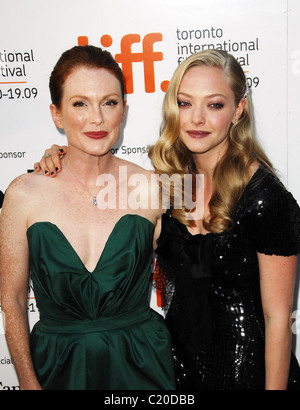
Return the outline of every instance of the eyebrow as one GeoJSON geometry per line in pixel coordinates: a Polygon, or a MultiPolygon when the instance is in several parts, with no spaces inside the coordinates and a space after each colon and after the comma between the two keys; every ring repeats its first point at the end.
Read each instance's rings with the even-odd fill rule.
{"type": "MultiPolygon", "coordinates": [[[[218,97],[222,97],[226,99],[228,99],[225,95],[218,93],[213,93],[215,94],[211,94],[204,97],[205,98],[209,99],[210,98],[218,97]]],[[[193,98],[193,96],[188,93],[184,92],[178,92],[177,96],[181,95],[191,98],[193,98]]]]}
{"type": "MultiPolygon", "coordinates": [[[[122,99],[120,95],[116,93],[113,93],[105,95],[100,99],[104,100],[108,98],[115,97],[121,98],[122,99]]],[[[90,97],[83,95],[75,95],[70,97],[69,101],[75,98],[76,99],[89,99],[90,97]]]]}

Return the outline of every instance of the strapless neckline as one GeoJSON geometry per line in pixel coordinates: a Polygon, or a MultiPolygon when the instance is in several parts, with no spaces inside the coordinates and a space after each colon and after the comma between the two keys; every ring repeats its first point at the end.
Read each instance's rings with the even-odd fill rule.
{"type": "Polygon", "coordinates": [[[102,252],[98,259],[94,269],[90,271],[85,265],[80,257],[78,253],[68,239],[61,229],[55,224],[51,222],[47,221],[34,222],[33,224],[29,226],[27,230],[27,235],[31,231],[35,229],[39,226],[47,226],[56,231],[58,235],[60,235],[63,240],[67,243],[70,248],[72,253],[75,255],[86,272],[92,275],[96,271],[99,269],[99,266],[109,244],[113,239],[119,225],[126,222],[128,218],[139,218],[146,223],[148,223],[153,226],[155,225],[148,219],[144,217],[137,214],[126,214],[121,216],[114,226],[109,236],[108,237],[102,252]]]}

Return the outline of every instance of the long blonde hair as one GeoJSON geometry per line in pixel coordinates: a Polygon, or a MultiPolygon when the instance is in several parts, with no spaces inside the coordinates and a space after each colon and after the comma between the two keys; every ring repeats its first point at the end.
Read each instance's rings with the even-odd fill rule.
{"type": "MultiPolygon", "coordinates": [[[[185,174],[196,172],[192,154],[184,145],[179,138],[179,112],[177,100],[178,90],[184,74],[193,66],[208,66],[221,68],[229,81],[230,86],[234,94],[236,107],[245,95],[247,87],[245,75],[240,65],[233,56],[222,50],[206,50],[192,55],[177,68],[170,82],[163,104],[163,119],[160,132],[160,137],[154,146],[149,147],[149,156],[153,163],[156,172],[160,175],[165,174],[169,175],[178,174],[183,178],[185,174]]],[[[253,162],[257,161],[263,164],[272,171],[272,165],[255,137],[251,102],[251,98],[248,94],[243,113],[239,120],[230,127],[229,134],[229,142],[227,151],[215,166],[213,177],[213,193],[209,203],[210,219],[203,222],[206,229],[211,232],[221,232],[233,226],[232,213],[235,206],[249,180],[250,167],[253,162]]],[[[183,207],[174,210],[172,215],[187,225],[191,224],[186,217],[188,210],[183,207]]],[[[173,196],[171,203],[175,201],[173,196]]]]}

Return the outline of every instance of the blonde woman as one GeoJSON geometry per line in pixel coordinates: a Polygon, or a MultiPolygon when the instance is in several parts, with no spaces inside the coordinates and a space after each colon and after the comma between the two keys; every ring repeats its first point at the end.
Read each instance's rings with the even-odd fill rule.
{"type": "Polygon", "coordinates": [[[159,286],[167,284],[165,302],[167,323],[173,339],[173,355],[176,367],[178,388],[186,389],[276,389],[299,388],[300,376],[298,364],[291,352],[291,312],[297,257],[300,247],[300,212],[297,203],[277,178],[270,162],[254,136],[251,109],[251,101],[247,88],[245,75],[234,57],[222,51],[209,50],[193,55],[179,66],[170,82],[163,106],[163,123],[159,140],[149,153],[157,173],[170,175],[191,173],[204,175],[204,200],[197,203],[193,210],[173,207],[164,215],[157,250],[159,268],[156,277],[159,286]],[[198,214],[202,206],[203,216],[199,219],[198,214]]]}

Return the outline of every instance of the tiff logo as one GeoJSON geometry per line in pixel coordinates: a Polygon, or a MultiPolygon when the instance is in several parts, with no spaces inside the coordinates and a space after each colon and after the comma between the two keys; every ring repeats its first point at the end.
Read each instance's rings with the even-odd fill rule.
{"type": "MultiPolygon", "coordinates": [[[[132,45],[141,42],[141,36],[138,34],[128,34],[122,37],[120,44],[120,52],[115,55],[116,62],[121,63],[125,81],[126,94],[132,94],[134,91],[133,63],[143,63],[145,91],[147,93],[155,93],[155,76],[154,63],[163,60],[163,52],[154,51],[154,44],[162,41],[162,33],[150,33],[145,35],[142,41],[142,52],[132,52],[132,45]]],[[[100,40],[101,45],[106,48],[111,46],[113,42],[111,36],[106,34],[101,37],[100,40]]],[[[87,36],[78,36],[78,45],[82,46],[90,44],[87,36]]],[[[161,84],[161,89],[164,93],[167,89],[169,81],[163,81],[161,84]]]]}

